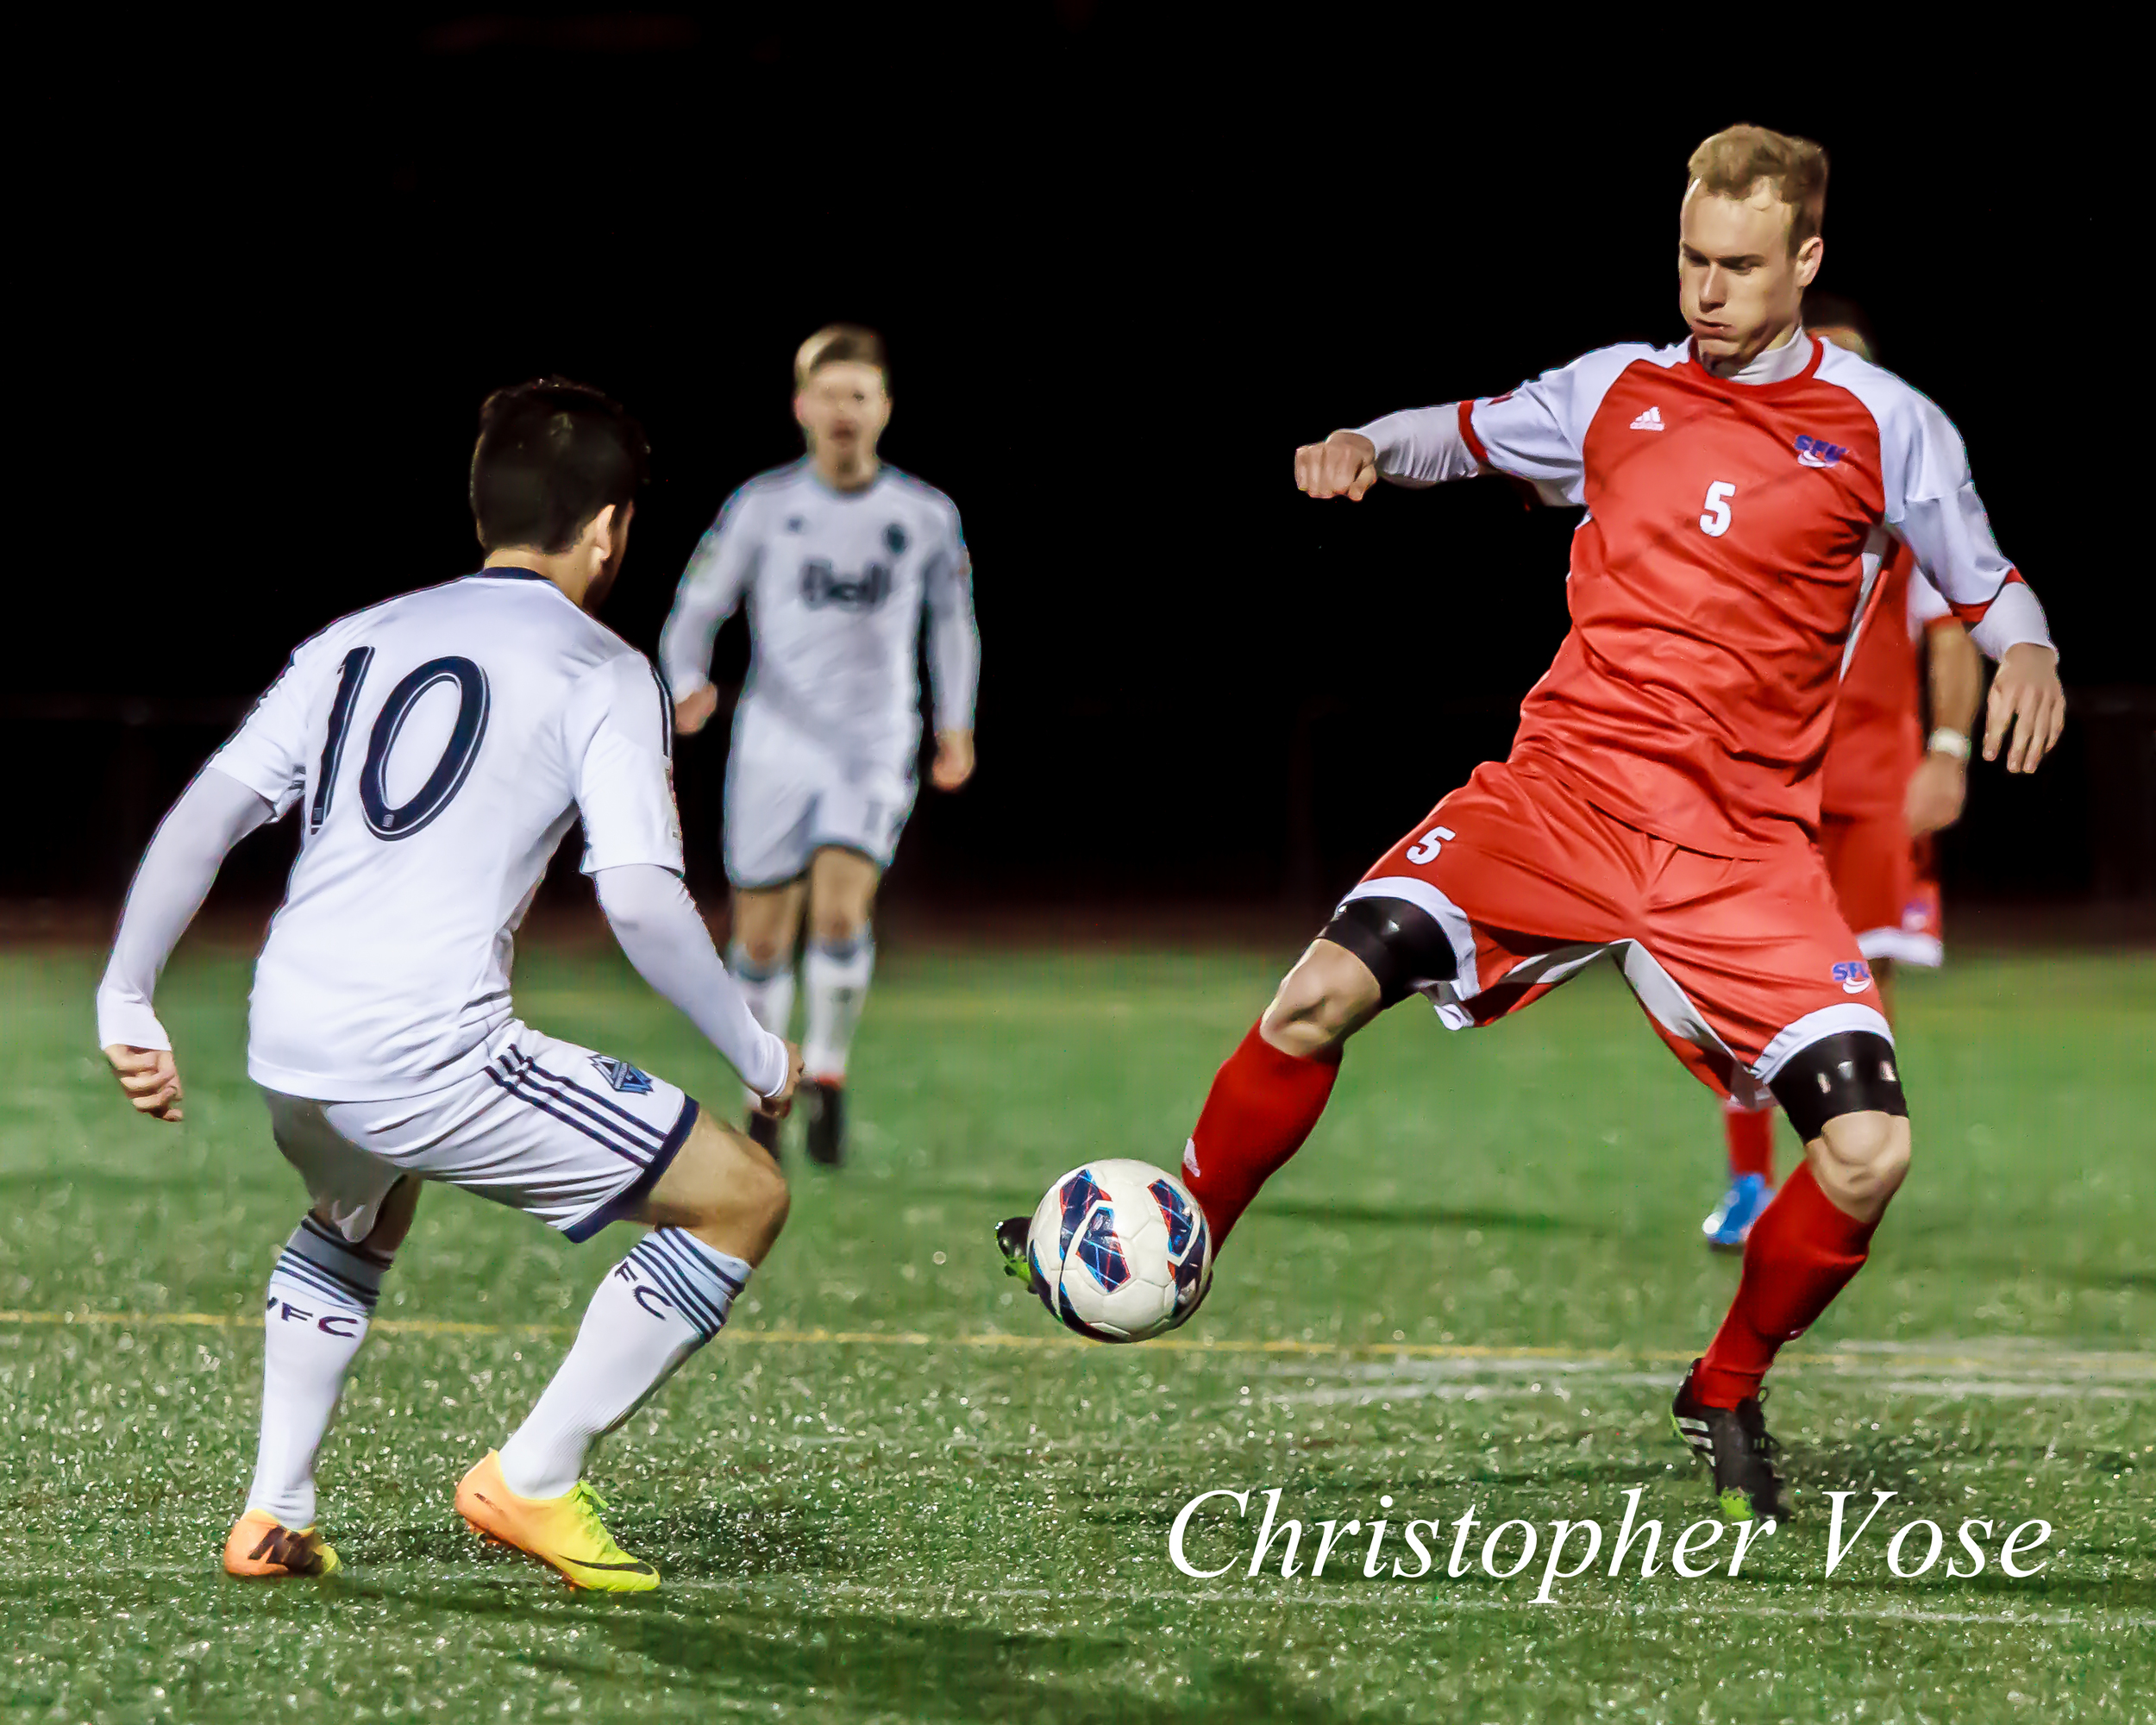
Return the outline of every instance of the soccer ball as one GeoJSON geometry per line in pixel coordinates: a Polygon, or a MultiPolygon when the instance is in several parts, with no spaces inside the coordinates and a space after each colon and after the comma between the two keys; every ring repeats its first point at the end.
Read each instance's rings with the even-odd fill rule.
{"type": "Polygon", "coordinates": [[[1033,1288],[1052,1314],[1069,1329],[1094,1339],[1115,1342],[1140,1341],[1177,1327],[1194,1312],[1210,1287],[1213,1243],[1203,1212],[1180,1180],[1156,1167],[1133,1159],[1108,1159],[1087,1164],[1056,1181],[1036,1211],[1027,1239],[1033,1288]]]}

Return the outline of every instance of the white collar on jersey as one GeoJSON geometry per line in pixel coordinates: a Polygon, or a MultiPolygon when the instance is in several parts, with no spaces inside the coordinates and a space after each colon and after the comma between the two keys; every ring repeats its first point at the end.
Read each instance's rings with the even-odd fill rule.
{"type": "Polygon", "coordinates": [[[1799,374],[1811,361],[1814,341],[1800,326],[1789,341],[1759,354],[1739,372],[1724,377],[1723,380],[1756,386],[1779,382],[1799,374]]]}

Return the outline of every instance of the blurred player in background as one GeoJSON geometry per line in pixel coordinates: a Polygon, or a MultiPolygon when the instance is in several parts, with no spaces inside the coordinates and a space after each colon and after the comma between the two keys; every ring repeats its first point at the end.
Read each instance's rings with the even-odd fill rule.
{"type": "MultiPolygon", "coordinates": [[[[1883,1013],[1892,1019],[1892,969],[1899,962],[1934,968],[1942,959],[1940,907],[1933,836],[1959,819],[1965,795],[1970,736],[1984,690],[1982,654],[1904,545],[1897,544],[1883,566],[1843,671],[1822,774],[1820,842],[1838,904],[1873,973],[1883,1013]],[[1932,729],[1925,739],[1922,715],[1927,693],[1932,729]]],[[[1750,1227],[1773,1197],[1773,1104],[1752,1106],[1731,1097],[1723,1101],[1731,1184],[1702,1227],[1710,1249],[1740,1251],[1750,1227]]],[[[1814,336],[1872,361],[1876,357],[1870,327],[1854,305],[1834,297],[1808,292],[1804,301],[1806,329],[1814,336]]]]}
{"type": "MultiPolygon", "coordinates": [[[[1382,479],[1422,486],[1495,469],[1589,511],[1572,538],[1567,602],[1573,624],[1549,671],[1526,698],[1512,752],[1445,798],[1351,890],[1214,1079],[1181,1163],[1186,1181],[1221,1244],[1263,1184],[1304,1143],[1329,1101],[1347,1040],[1387,1007],[1421,993],[1453,1029],[1497,1022],[1602,957],[1614,960],[1658,1033],[1699,1076],[1743,1095],[1772,1093],[1798,1127],[1807,1156],[1752,1231],[1730,1314],[1677,1389],[1670,1414],[1680,1437],[1710,1465],[1721,1514],[1735,1521],[1788,1513],[1758,1391],[1778,1348],[1808,1327],[1866,1261],[1872,1233],[1909,1166],[1910,1130],[1889,1025],[1817,851],[1818,779],[1846,642],[1895,542],[1906,543],[1999,666],[1984,743],[2014,773],[2033,769],[2058,739],[2065,708],[2041,606],[1992,540],[1957,432],[1940,411],[1902,380],[1802,330],[1800,298],[1820,267],[1827,161],[1817,145],[1751,126],[1712,136],[1692,154],[1680,212],[1678,288],[1690,340],[1665,348],[1632,342],[1593,352],[1501,396],[1395,414],[1296,451],[1295,483],[1310,497],[1362,499],[1382,479]]],[[[999,1228],[999,1244],[1022,1276],[1027,1218],[999,1228]]],[[[1370,618],[1345,614],[1324,648],[1349,654],[1370,618]]],[[[1367,319],[1370,297],[1344,287],[1329,315],[1367,319]]],[[[1463,643],[1432,641],[1433,668],[1463,643]]]]}
{"type": "MultiPolygon", "coordinates": [[[[809,448],[806,459],[751,480],[732,495],[689,561],[660,643],[680,733],[697,733],[713,718],[719,699],[709,675],[716,630],[744,599],[749,606],[752,662],[734,715],[724,812],[725,864],[734,894],[730,963],[761,1024],[786,1035],[795,995],[794,951],[807,919],[805,1113],[808,1155],[834,1166],[844,1154],[843,1087],[850,1044],[865,1003],[874,955],[869,913],[913,802],[920,725],[916,643],[925,609],[937,745],[931,781],[940,791],[958,791],[974,772],[974,709],[980,656],[968,556],[956,509],[945,495],[879,460],[877,444],[892,410],[883,345],[872,330],[834,324],[812,335],[796,354],[794,411],[809,448]]],[[[776,1156],[779,1121],[752,1112],[749,1132],[776,1156]]]]}
{"type": "Polygon", "coordinates": [[[159,974],[234,844],[260,825],[298,810],[302,846],[254,974],[247,1058],[280,1151],[306,1182],[314,1205],[289,1239],[267,1284],[263,1408],[256,1473],[222,1557],[229,1573],[259,1579],[330,1573],[339,1559],[316,1528],[315,1458],[425,1180],[443,1181],[528,1213],[580,1242],[618,1219],[650,1229],[599,1285],[567,1357],[522,1426],[463,1477],[454,1502],[474,1532],[540,1559],[579,1588],[637,1592],[658,1586],[658,1572],[615,1544],[580,1474],[587,1454],[716,1333],[786,1220],[786,1182],[762,1152],[655,1074],[530,1030],[514,1015],[509,986],[514,935],[560,841],[580,817],[587,873],[619,944],[648,982],[692,1019],[774,1116],[787,1112],[799,1057],[751,1016],[686,891],[672,787],[670,704],[650,662],[592,617],[620,570],[647,452],[636,423],[600,393],[555,378],[498,392],[486,403],[469,481],[483,568],[342,618],[310,640],[165,818],[133,882],[97,1004],[101,1044],[137,1111],[169,1122],[181,1118],[181,1080],[152,1000],[159,974]]]}

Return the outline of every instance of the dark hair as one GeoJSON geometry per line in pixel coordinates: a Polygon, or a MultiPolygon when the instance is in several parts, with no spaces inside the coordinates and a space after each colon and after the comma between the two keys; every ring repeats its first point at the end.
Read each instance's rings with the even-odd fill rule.
{"type": "Polygon", "coordinates": [[[796,353],[795,367],[796,388],[804,387],[817,371],[830,364],[856,362],[874,366],[882,373],[887,391],[889,386],[889,371],[882,339],[876,331],[862,325],[838,323],[826,326],[812,335],[796,353]]]}
{"type": "Polygon", "coordinates": [[[605,506],[630,505],[648,477],[649,446],[642,428],[624,408],[598,390],[558,377],[548,377],[494,392],[483,404],[470,474],[469,496],[480,543],[489,552],[509,546],[557,555],[572,548],[587,524],[605,506]]]}
{"type": "Polygon", "coordinates": [[[1878,343],[1873,329],[1863,310],[1849,299],[1830,293],[1808,290],[1802,298],[1802,322],[1808,329],[1839,328],[1852,330],[1863,341],[1865,358],[1876,360],[1878,343]]]}

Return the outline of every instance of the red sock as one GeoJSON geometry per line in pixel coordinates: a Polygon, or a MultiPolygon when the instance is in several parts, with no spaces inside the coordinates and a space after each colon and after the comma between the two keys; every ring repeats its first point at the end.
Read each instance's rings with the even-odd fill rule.
{"type": "Polygon", "coordinates": [[[1213,1228],[1216,1251],[1266,1180],[1289,1159],[1306,1140],[1325,1108],[1338,1070],[1338,1051],[1312,1059],[1282,1052],[1265,1041],[1255,1026],[1217,1074],[1183,1160],[1182,1176],[1213,1228]]]}
{"type": "Polygon", "coordinates": [[[1876,1223],[1859,1222],[1834,1206],[1818,1188],[1808,1164],[1801,1164],[1750,1231],[1737,1297],[1694,1377],[1694,1392],[1706,1406],[1730,1408],[1754,1393],[1781,1345],[1804,1333],[1865,1263],[1876,1223]]]}
{"type": "Polygon", "coordinates": [[[1730,1175],[1733,1182],[1749,1174],[1758,1174],[1771,1188],[1773,1181],[1774,1109],[1771,1105],[1754,1111],[1730,1100],[1724,1102],[1724,1113],[1730,1175]]]}

